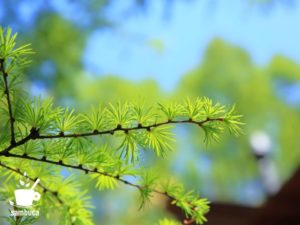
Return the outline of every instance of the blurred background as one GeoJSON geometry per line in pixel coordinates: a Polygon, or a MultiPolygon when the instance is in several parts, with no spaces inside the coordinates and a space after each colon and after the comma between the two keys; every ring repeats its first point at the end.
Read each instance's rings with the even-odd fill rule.
{"type": "MultiPolygon", "coordinates": [[[[32,64],[25,72],[24,86],[32,96],[54,96],[57,105],[69,105],[83,112],[92,104],[117,100],[144,101],[148,104],[183,99],[187,97],[207,96],[226,105],[234,105],[243,116],[245,134],[238,138],[225,134],[220,143],[203,144],[203,136],[199,129],[188,126],[179,126],[175,128],[177,142],[176,151],[169,153],[166,159],[159,159],[148,153],[142,156],[144,165],[159,170],[162,177],[172,175],[189,189],[194,189],[212,202],[212,208],[208,216],[209,224],[263,224],[300,225],[300,174],[298,170],[300,163],[299,139],[300,115],[300,4],[295,0],[148,0],[92,0],[88,1],[56,0],[0,0],[0,21],[2,26],[9,26],[19,33],[19,43],[31,43],[36,54],[32,58],[32,64]]],[[[129,188],[121,186],[116,190],[100,192],[86,182],[83,175],[82,181],[93,197],[95,224],[118,225],[152,225],[166,214],[173,218],[183,216],[157,196],[153,197],[153,204],[147,206],[145,210],[138,211],[138,193],[129,188]]]]}

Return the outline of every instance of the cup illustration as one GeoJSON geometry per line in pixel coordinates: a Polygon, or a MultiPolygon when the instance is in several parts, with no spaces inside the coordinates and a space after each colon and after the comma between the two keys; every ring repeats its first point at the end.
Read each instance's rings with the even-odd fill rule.
{"type": "Polygon", "coordinates": [[[34,189],[40,180],[38,179],[37,179],[33,186],[29,189],[19,189],[15,190],[16,205],[25,207],[32,206],[33,202],[34,201],[38,201],[40,198],[41,197],[39,193],[34,191],[34,189]]]}

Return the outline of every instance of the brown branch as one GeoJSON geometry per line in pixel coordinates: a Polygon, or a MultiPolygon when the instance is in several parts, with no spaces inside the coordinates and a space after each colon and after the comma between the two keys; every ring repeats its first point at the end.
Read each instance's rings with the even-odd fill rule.
{"type": "MultiPolygon", "coordinates": [[[[60,166],[74,169],[82,171],[86,173],[86,174],[91,173],[95,173],[108,177],[115,179],[121,183],[135,188],[139,190],[144,190],[142,189],[146,188],[140,185],[126,180],[120,177],[120,175],[113,175],[106,172],[99,171],[97,168],[93,169],[89,169],[82,166],[84,165],[72,165],[64,163],[62,160],[58,161],[55,161],[49,160],[45,157],[40,158],[36,158],[31,156],[26,155],[28,154],[19,155],[11,153],[8,153],[4,156],[9,157],[11,157],[24,159],[36,161],[44,163],[47,163],[60,166]]],[[[161,191],[157,189],[151,189],[152,192],[157,194],[162,195],[168,198],[172,201],[174,200],[177,201],[179,200],[177,199],[168,193],[166,192],[161,191]]],[[[192,206],[192,210],[195,210],[197,206],[191,205],[192,206]]],[[[181,223],[183,224],[187,224],[186,221],[191,221],[189,220],[185,220],[181,223]]],[[[1,166],[1,161],[0,164],[1,166]]]]}
{"type": "Polygon", "coordinates": [[[101,131],[95,130],[93,132],[79,133],[66,134],[63,132],[58,133],[60,134],[52,135],[40,135],[40,134],[35,137],[35,139],[48,139],[67,138],[71,138],[84,137],[101,135],[110,134],[114,135],[113,134],[118,131],[123,131],[127,133],[134,130],[145,130],[149,131],[153,128],[169,124],[185,124],[183,123],[195,124],[201,127],[206,123],[216,121],[224,121],[224,118],[208,118],[206,119],[201,121],[191,120],[193,119],[183,120],[170,120],[163,122],[153,124],[144,126],[145,125],[139,124],[136,126],[127,128],[120,125],[113,129],[101,131]]]}
{"type": "Polygon", "coordinates": [[[195,219],[184,219],[183,221],[183,225],[189,225],[195,222],[195,219]]]}
{"type": "Polygon", "coordinates": [[[14,125],[15,120],[12,113],[12,107],[10,95],[7,78],[8,76],[8,74],[5,69],[5,60],[6,59],[2,58],[0,60],[0,71],[2,72],[4,81],[4,94],[5,92],[8,108],[10,124],[11,138],[11,145],[13,145],[15,144],[15,140],[14,125]]]}
{"type": "Polygon", "coordinates": [[[13,144],[10,144],[7,148],[3,149],[0,153],[0,156],[3,155],[5,156],[9,151],[17,147],[22,145],[31,140],[34,140],[38,135],[38,130],[37,130],[33,128],[30,130],[30,134],[24,138],[18,141],[13,144]]]}
{"type": "MultiPolygon", "coordinates": [[[[12,157],[17,158],[25,159],[39,162],[52,164],[83,171],[86,173],[95,173],[115,179],[120,182],[124,184],[141,190],[145,187],[128,181],[122,178],[118,175],[113,175],[105,172],[99,171],[97,168],[93,169],[84,168],[82,164],[78,165],[65,164],[62,160],[58,161],[48,160],[45,155],[41,158],[32,157],[26,154],[20,155],[12,153],[9,151],[15,148],[22,145],[31,140],[42,139],[48,139],[69,138],[84,137],[100,135],[105,134],[113,134],[117,131],[123,131],[127,133],[134,130],[145,130],[149,131],[153,128],[169,124],[175,124],[184,123],[195,124],[201,127],[206,123],[216,121],[224,121],[224,118],[207,118],[201,121],[196,121],[191,119],[185,120],[170,120],[145,126],[138,124],[137,126],[129,128],[125,128],[119,125],[115,128],[111,130],[101,131],[92,131],[94,132],[68,134],[60,133],[56,135],[40,135],[38,130],[35,128],[31,128],[29,135],[19,141],[12,144],[0,152],[0,156],[12,157]]],[[[157,194],[163,195],[171,200],[177,201],[177,199],[171,195],[165,192],[155,189],[150,190],[157,194]]],[[[183,225],[191,223],[195,219],[185,219],[182,223],[183,225]]],[[[57,196],[57,192],[52,192],[44,187],[44,189],[57,196]]],[[[20,172],[17,173],[21,174],[20,172]]]]}
{"type": "Polygon", "coordinates": [[[221,118],[206,118],[205,120],[199,121],[194,120],[190,119],[186,120],[170,120],[163,122],[153,124],[144,126],[145,125],[139,124],[134,127],[126,128],[119,125],[116,128],[108,130],[102,131],[94,130],[93,132],[79,133],[66,134],[63,132],[58,133],[60,134],[52,135],[40,135],[38,129],[34,128],[31,129],[29,135],[19,141],[9,145],[8,147],[4,149],[0,152],[0,156],[2,155],[6,155],[8,152],[16,147],[20,146],[31,140],[42,139],[51,139],[68,138],[72,138],[85,137],[102,135],[109,134],[113,135],[116,131],[123,131],[127,133],[134,130],[145,130],[149,131],[153,128],[169,124],[195,124],[201,127],[206,123],[210,122],[219,121],[223,122],[225,118],[219,117],[221,118]]]}

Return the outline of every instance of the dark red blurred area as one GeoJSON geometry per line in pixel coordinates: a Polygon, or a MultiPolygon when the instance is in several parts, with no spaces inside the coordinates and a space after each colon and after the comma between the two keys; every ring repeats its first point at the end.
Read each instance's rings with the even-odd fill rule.
{"type": "MultiPolygon", "coordinates": [[[[207,215],[208,222],[205,224],[210,225],[300,225],[300,167],[291,179],[285,183],[277,194],[268,198],[268,200],[260,207],[256,208],[222,203],[212,203],[210,212],[207,215]]],[[[181,221],[185,218],[178,209],[170,204],[169,210],[177,216],[181,221]]]]}

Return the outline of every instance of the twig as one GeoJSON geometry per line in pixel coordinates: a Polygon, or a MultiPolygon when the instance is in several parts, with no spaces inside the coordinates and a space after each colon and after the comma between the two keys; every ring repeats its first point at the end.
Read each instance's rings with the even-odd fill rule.
{"type": "MultiPolygon", "coordinates": [[[[87,174],[88,173],[95,173],[115,179],[120,182],[124,184],[138,189],[139,190],[143,190],[144,187],[138,184],[129,181],[122,178],[118,175],[113,175],[106,172],[99,171],[97,168],[93,169],[84,168],[83,165],[72,165],[64,163],[62,160],[58,161],[54,161],[46,159],[45,157],[41,158],[37,158],[30,156],[23,154],[25,155],[20,155],[9,153],[5,156],[10,157],[18,158],[36,161],[46,163],[57,165],[64,167],[75,169],[83,171],[87,174]]],[[[152,192],[166,197],[173,201],[173,200],[177,201],[179,199],[177,199],[168,193],[167,192],[163,192],[157,189],[151,189],[152,192]]],[[[185,222],[191,220],[185,220],[181,223],[184,225],[187,224],[191,224],[185,222]]],[[[191,204],[192,210],[195,210],[196,206],[195,206],[191,204]]]]}
{"type": "Polygon", "coordinates": [[[0,152],[0,156],[2,155],[6,155],[8,152],[16,147],[20,146],[31,140],[46,139],[72,138],[85,137],[102,135],[109,134],[113,135],[116,131],[123,131],[127,133],[134,130],[145,130],[149,131],[153,128],[169,124],[182,124],[186,123],[195,124],[201,127],[206,123],[210,122],[219,121],[224,121],[224,118],[207,118],[204,120],[200,121],[196,121],[191,119],[185,120],[170,120],[145,126],[139,124],[136,126],[128,128],[125,128],[119,125],[115,128],[110,130],[101,131],[95,130],[93,132],[79,133],[66,134],[62,132],[58,134],[54,135],[41,135],[36,128],[32,128],[29,135],[19,141],[9,145],[8,147],[4,149],[0,152]]]}
{"type": "Polygon", "coordinates": [[[183,221],[183,225],[189,225],[195,222],[195,219],[193,218],[191,219],[184,219],[183,221]]]}
{"type": "MultiPolygon", "coordinates": [[[[196,121],[191,119],[185,120],[170,120],[163,122],[145,126],[138,124],[137,126],[129,128],[124,128],[119,125],[115,129],[103,131],[96,131],[84,133],[72,134],[65,134],[61,132],[57,135],[40,135],[36,128],[31,128],[29,135],[17,142],[11,145],[5,149],[0,152],[0,156],[2,155],[8,157],[20,158],[25,159],[46,163],[52,164],[84,171],[86,173],[97,173],[101,175],[116,179],[118,181],[126,185],[142,190],[144,187],[140,185],[130,182],[122,178],[118,175],[114,175],[104,172],[100,171],[99,172],[97,168],[93,169],[84,168],[83,165],[72,165],[64,163],[62,160],[56,161],[48,160],[45,155],[41,158],[37,158],[30,156],[26,154],[20,155],[10,153],[10,150],[22,145],[31,140],[42,139],[47,139],[70,138],[83,137],[100,135],[105,134],[113,134],[117,131],[123,131],[126,133],[133,130],[145,130],[149,131],[153,128],[169,124],[173,124],[186,123],[195,124],[201,127],[206,123],[210,122],[219,121],[224,121],[224,118],[207,118],[201,121],[196,121]]],[[[151,191],[158,194],[162,195],[172,200],[178,201],[177,199],[166,192],[161,191],[156,189],[152,189],[151,191]]],[[[182,221],[182,225],[190,224],[195,220],[191,219],[186,219],[182,221]]],[[[57,193],[52,193],[58,197],[57,193]]]]}
{"type": "Polygon", "coordinates": [[[208,118],[206,119],[201,121],[191,120],[193,119],[183,120],[170,120],[163,122],[153,124],[144,126],[145,125],[139,124],[137,126],[126,128],[128,127],[123,127],[120,125],[113,129],[102,131],[94,130],[93,132],[79,133],[66,134],[62,132],[58,134],[54,135],[39,135],[35,138],[37,139],[47,139],[68,138],[85,137],[92,136],[108,134],[112,134],[112,135],[117,131],[123,131],[127,133],[134,130],[146,130],[150,131],[153,128],[169,124],[185,124],[183,123],[195,124],[201,127],[206,123],[216,121],[224,121],[224,118],[208,118]]]}
{"type": "Polygon", "coordinates": [[[11,138],[11,145],[14,145],[16,143],[15,140],[14,124],[15,120],[12,113],[12,106],[11,102],[10,95],[7,78],[8,77],[8,73],[5,70],[5,59],[0,59],[0,71],[2,72],[3,76],[5,89],[4,92],[5,93],[8,107],[9,115],[10,124],[11,138]]]}
{"type": "MultiPolygon", "coordinates": [[[[36,128],[31,128],[29,135],[17,142],[13,143],[9,146],[0,152],[0,156],[12,157],[52,164],[83,171],[86,173],[95,173],[115,179],[120,182],[126,185],[142,190],[144,187],[140,185],[130,182],[122,178],[118,175],[114,175],[104,172],[100,171],[96,168],[92,169],[85,168],[82,164],[78,165],[65,164],[62,160],[58,161],[48,160],[45,155],[41,158],[32,157],[26,154],[20,155],[12,153],[9,151],[15,148],[22,145],[31,140],[44,139],[72,138],[81,137],[93,136],[107,134],[113,134],[117,131],[123,131],[127,133],[134,130],[145,130],[149,131],[153,128],[169,124],[173,124],[186,123],[195,124],[201,127],[206,123],[210,122],[219,121],[224,121],[224,118],[207,118],[201,121],[196,121],[191,119],[185,120],[170,120],[145,126],[139,124],[135,127],[125,128],[119,125],[115,128],[111,130],[87,132],[87,133],[68,134],[60,133],[56,135],[40,135],[36,128]]],[[[162,195],[172,200],[178,201],[177,199],[171,195],[166,192],[161,191],[156,189],[152,189],[151,191],[158,194],[162,195]]],[[[45,187],[41,186],[44,190],[48,191],[57,197],[59,202],[63,204],[62,200],[58,198],[57,192],[51,191],[45,187]]],[[[186,219],[182,221],[182,225],[191,224],[195,219],[186,219]]],[[[16,169],[10,168],[12,170],[22,175],[24,175],[16,169]]],[[[4,167],[9,169],[8,167],[0,163],[0,165],[4,167]]],[[[194,208],[192,204],[192,210],[194,208]]]]}
{"type": "MultiPolygon", "coordinates": [[[[21,217],[18,215],[16,215],[15,218],[16,218],[15,221],[15,225],[19,225],[21,217]]],[[[17,208],[16,205],[15,207],[14,205],[13,207],[16,212],[17,208]]]]}

